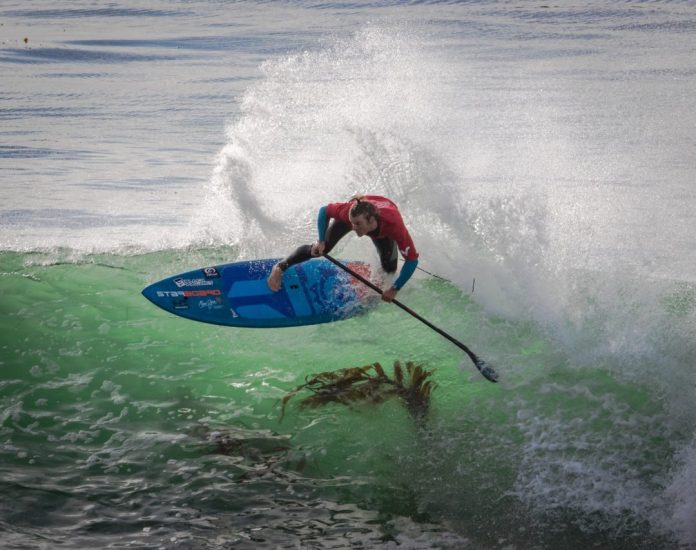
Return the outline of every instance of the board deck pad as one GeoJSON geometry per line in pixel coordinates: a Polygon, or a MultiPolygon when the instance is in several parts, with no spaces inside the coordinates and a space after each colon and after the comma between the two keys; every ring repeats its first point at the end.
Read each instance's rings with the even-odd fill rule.
{"type": "MultiPolygon", "coordinates": [[[[141,293],[154,304],[175,315],[198,321],[226,326],[270,328],[307,325],[337,321],[352,317],[365,311],[378,300],[378,295],[352,276],[323,258],[316,258],[290,267],[283,273],[282,289],[275,293],[267,286],[267,278],[278,259],[267,259],[238,262],[201,268],[166,278],[145,288],[141,293]]],[[[372,270],[367,262],[345,261],[346,266],[370,280],[372,270]]]]}

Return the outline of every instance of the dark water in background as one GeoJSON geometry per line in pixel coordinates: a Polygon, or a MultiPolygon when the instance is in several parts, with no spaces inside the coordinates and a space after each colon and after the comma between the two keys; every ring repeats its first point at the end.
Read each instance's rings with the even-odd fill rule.
{"type": "MultiPolygon", "coordinates": [[[[0,283],[2,290],[0,345],[0,540],[6,548],[404,547],[409,548],[687,548],[696,545],[696,453],[694,443],[696,276],[693,251],[696,4],[692,2],[570,2],[557,5],[527,2],[417,3],[233,3],[202,1],[146,3],[4,3],[0,9],[0,283]],[[383,192],[398,201],[421,252],[422,266],[451,280],[448,284],[420,273],[399,297],[496,365],[504,380],[496,386],[479,377],[462,352],[395,308],[382,306],[368,316],[338,324],[294,329],[245,331],[186,322],[156,310],[138,294],[143,286],[168,274],[222,261],[278,255],[313,236],[316,206],[359,191],[383,192]],[[326,370],[395,360],[419,362],[436,371],[432,408],[426,426],[417,426],[398,402],[351,410],[337,406],[301,411],[291,402],[281,424],[279,400],[309,374],[326,370]]],[[[339,254],[372,258],[370,245],[352,237],[339,254]]]]}

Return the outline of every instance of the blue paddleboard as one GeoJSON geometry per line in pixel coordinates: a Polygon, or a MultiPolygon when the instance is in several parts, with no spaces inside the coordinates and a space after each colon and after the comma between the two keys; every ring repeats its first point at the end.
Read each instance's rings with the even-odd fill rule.
{"type": "MultiPolygon", "coordinates": [[[[166,278],[145,288],[141,293],[156,305],[175,315],[202,322],[239,327],[283,327],[316,324],[346,319],[364,311],[374,302],[377,295],[356,279],[327,260],[317,258],[292,266],[285,271],[281,290],[277,292],[270,291],[266,281],[277,259],[245,261],[202,268],[166,278]]],[[[363,262],[344,262],[347,266],[370,279],[370,265],[363,262]]]]}

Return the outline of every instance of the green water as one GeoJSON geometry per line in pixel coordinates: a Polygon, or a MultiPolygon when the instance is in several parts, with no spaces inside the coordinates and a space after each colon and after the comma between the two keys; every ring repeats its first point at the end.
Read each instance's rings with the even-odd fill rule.
{"type": "Polygon", "coordinates": [[[485,314],[472,298],[449,283],[430,278],[417,279],[399,296],[406,304],[454,335],[498,368],[501,384],[486,382],[460,350],[397,308],[384,304],[365,316],[334,324],[284,329],[235,329],[190,322],[157,309],[140,295],[141,288],[165,275],[201,265],[234,260],[233,249],[73,257],[70,252],[0,254],[1,313],[0,318],[0,459],[1,479],[0,530],[6,548],[103,547],[202,548],[237,547],[411,547],[420,548],[589,547],[640,548],[671,547],[669,535],[656,527],[661,495],[677,451],[687,437],[669,418],[661,399],[644,386],[619,381],[608,369],[577,369],[531,323],[510,323],[485,314]],[[337,405],[302,411],[293,400],[280,423],[280,399],[312,373],[379,362],[389,369],[395,360],[415,362],[435,371],[431,411],[424,425],[415,424],[399,401],[348,408],[337,405]]]}

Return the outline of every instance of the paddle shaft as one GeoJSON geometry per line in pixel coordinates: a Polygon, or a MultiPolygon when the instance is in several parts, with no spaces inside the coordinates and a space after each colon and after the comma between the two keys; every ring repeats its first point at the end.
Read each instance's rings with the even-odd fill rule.
{"type": "MultiPolygon", "coordinates": [[[[391,302],[399,307],[451,342],[464,351],[480,370],[483,362],[464,344],[443,330],[433,324],[399,301],[395,299],[391,302]]],[[[323,254],[325,258],[351,275],[375,291],[382,295],[384,291],[370,281],[327,254],[323,254]]]]}

